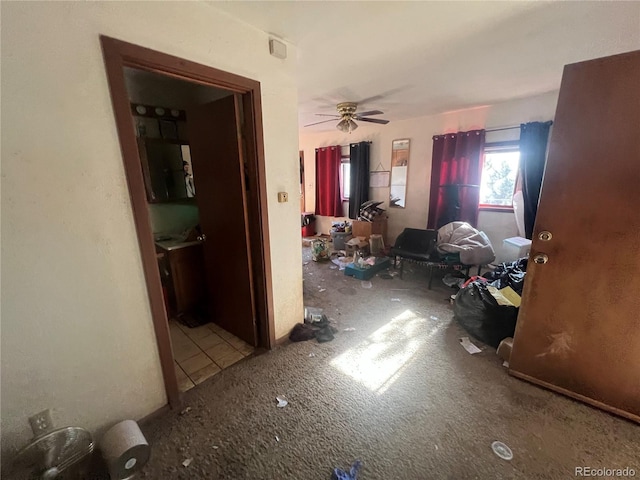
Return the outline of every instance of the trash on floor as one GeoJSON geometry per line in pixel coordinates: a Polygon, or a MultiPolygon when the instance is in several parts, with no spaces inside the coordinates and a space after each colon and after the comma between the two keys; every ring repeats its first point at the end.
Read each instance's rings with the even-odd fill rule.
{"type": "Polygon", "coordinates": [[[432,320],[438,320],[438,317],[436,316],[431,315],[429,318],[432,320]]]}
{"type": "Polygon", "coordinates": [[[313,241],[312,244],[312,257],[313,261],[324,261],[329,259],[329,248],[326,240],[321,238],[313,241]]]}
{"type": "Polygon", "coordinates": [[[508,337],[503,339],[498,346],[497,350],[497,354],[500,358],[508,363],[510,359],[511,352],[513,344],[513,337],[508,337]]]}
{"type": "Polygon", "coordinates": [[[372,283],[369,281],[362,281],[361,283],[361,287],[367,289],[371,289],[372,287],[372,283]]]}
{"type": "Polygon", "coordinates": [[[495,348],[505,337],[513,337],[515,330],[518,312],[518,308],[512,305],[501,305],[492,294],[487,283],[482,281],[474,281],[459,291],[456,296],[453,307],[454,317],[459,324],[473,337],[495,348]]]}
{"type": "Polygon", "coordinates": [[[304,313],[305,323],[313,323],[319,321],[323,313],[323,308],[304,306],[304,313]]]}
{"type": "Polygon", "coordinates": [[[353,463],[348,473],[339,468],[334,468],[334,480],[357,480],[358,471],[361,468],[362,462],[358,460],[353,463]]]}
{"type": "Polygon", "coordinates": [[[293,328],[288,338],[293,342],[307,341],[315,338],[317,329],[310,324],[306,324],[298,323],[293,328]]]}
{"type": "Polygon", "coordinates": [[[393,302],[401,302],[401,299],[399,298],[391,298],[390,300],[393,302]]]}
{"type": "Polygon", "coordinates": [[[331,262],[335,264],[339,269],[340,271],[345,270],[346,267],[351,263],[352,259],[349,257],[339,257],[331,259],[331,262]]]}
{"type": "Polygon", "coordinates": [[[338,267],[334,265],[329,267],[332,271],[333,270],[338,269],[338,267]]]}
{"type": "Polygon", "coordinates": [[[319,291],[319,293],[321,293],[327,290],[324,288],[320,288],[319,291]]]}
{"type": "Polygon", "coordinates": [[[466,277],[463,273],[458,271],[459,272],[445,274],[442,281],[445,285],[449,287],[453,287],[462,288],[462,285],[466,282],[466,277]]]}
{"type": "Polygon", "coordinates": [[[280,440],[278,436],[276,434],[275,438],[276,442],[280,442],[280,440]]]}
{"type": "Polygon", "coordinates": [[[186,458],[182,463],[183,467],[189,467],[189,466],[193,461],[195,459],[191,458],[186,458]]]}
{"type": "Polygon", "coordinates": [[[294,326],[289,336],[289,339],[294,342],[307,341],[315,338],[319,343],[322,343],[330,341],[334,339],[334,333],[338,332],[334,327],[330,325],[330,322],[325,315],[316,313],[309,309],[312,307],[308,307],[305,311],[305,315],[310,317],[310,319],[305,318],[304,323],[299,323],[294,326]]]}
{"type": "Polygon", "coordinates": [[[502,366],[508,369],[509,367],[509,362],[505,360],[505,362],[504,360],[502,366]]]}
{"type": "Polygon", "coordinates": [[[463,337],[459,339],[459,340],[464,349],[469,353],[472,354],[480,353],[481,351],[478,347],[471,342],[468,337],[463,337]]]}
{"type": "Polygon", "coordinates": [[[369,280],[379,272],[388,269],[390,266],[390,259],[387,257],[370,257],[366,259],[363,257],[349,264],[345,270],[345,275],[354,277],[361,280],[369,280]]]}
{"type": "Polygon", "coordinates": [[[276,401],[278,402],[276,406],[279,408],[283,408],[287,406],[288,405],[288,401],[285,399],[280,397],[276,397],[276,401]]]}
{"type": "Polygon", "coordinates": [[[512,460],[513,454],[511,450],[507,445],[503,443],[498,441],[494,441],[491,446],[495,454],[501,458],[505,460],[512,460]]]}
{"type": "Polygon", "coordinates": [[[346,328],[342,331],[349,332],[355,331],[357,330],[353,327],[349,327],[347,328],[346,328]]]}
{"type": "Polygon", "coordinates": [[[308,354],[308,357],[312,358],[317,356],[316,355],[316,354],[312,352],[308,354]]]}
{"type": "Polygon", "coordinates": [[[212,448],[217,450],[218,448],[219,450],[219,446],[215,445],[212,445],[212,448]]]}
{"type": "Polygon", "coordinates": [[[189,406],[187,407],[179,413],[181,414],[179,415],[184,415],[190,412],[193,409],[189,406]]]}

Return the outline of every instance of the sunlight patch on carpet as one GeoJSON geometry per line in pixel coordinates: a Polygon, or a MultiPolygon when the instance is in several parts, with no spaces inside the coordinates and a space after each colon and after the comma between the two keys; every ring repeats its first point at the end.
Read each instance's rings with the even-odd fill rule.
{"type": "Polygon", "coordinates": [[[411,310],[407,310],[401,314],[395,317],[388,323],[371,334],[366,340],[333,359],[330,365],[357,381],[372,391],[382,395],[401,375],[420,348],[437,329],[436,325],[411,310]]]}

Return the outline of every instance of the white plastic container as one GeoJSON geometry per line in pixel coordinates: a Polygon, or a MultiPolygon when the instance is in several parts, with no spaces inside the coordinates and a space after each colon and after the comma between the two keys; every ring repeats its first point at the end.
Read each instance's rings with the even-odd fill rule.
{"type": "Polygon", "coordinates": [[[520,258],[528,256],[531,248],[531,240],[521,237],[511,237],[503,240],[503,262],[511,262],[519,259],[520,258]]]}

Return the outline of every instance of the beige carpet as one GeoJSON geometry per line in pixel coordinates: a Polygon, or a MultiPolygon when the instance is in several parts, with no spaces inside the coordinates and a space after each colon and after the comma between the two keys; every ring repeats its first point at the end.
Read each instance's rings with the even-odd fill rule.
{"type": "Polygon", "coordinates": [[[334,466],[346,468],[357,458],[363,462],[359,480],[442,479],[574,479],[574,467],[634,468],[640,477],[640,428],[634,424],[508,376],[494,350],[485,346],[482,353],[471,356],[457,342],[463,333],[453,321],[445,286],[427,292],[423,271],[407,272],[404,280],[374,278],[370,289],[326,264],[305,264],[305,295],[307,304],[323,307],[341,330],[334,341],[323,345],[314,341],[288,345],[242,361],[186,393],[184,405],[192,407],[189,413],[170,412],[143,428],[152,446],[152,458],[140,477],[159,479],[329,479],[334,466]],[[501,460],[490,448],[494,440],[502,441],[513,450],[513,461],[501,460]],[[275,396],[284,396],[290,403],[284,408],[277,408],[275,396]],[[188,457],[194,459],[187,468],[181,465],[188,457]],[[352,332],[341,331],[349,326],[357,329],[352,332]]]}

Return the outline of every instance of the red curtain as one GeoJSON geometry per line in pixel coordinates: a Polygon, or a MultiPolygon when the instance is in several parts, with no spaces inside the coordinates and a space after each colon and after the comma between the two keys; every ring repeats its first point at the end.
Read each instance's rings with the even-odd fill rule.
{"type": "Polygon", "coordinates": [[[485,140],[485,130],[473,130],[473,131],[433,136],[433,143],[430,200],[429,205],[429,212],[427,228],[436,229],[453,221],[465,221],[476,227],[477,223],[483,152],[485,140]]]}
{"type": "Polygon", "coordinates": [[[330,146],[316,149],[316,204],[315,215],[343,217],[343,210],[340,192],[340,179],[341,146],[330,146]]]}

